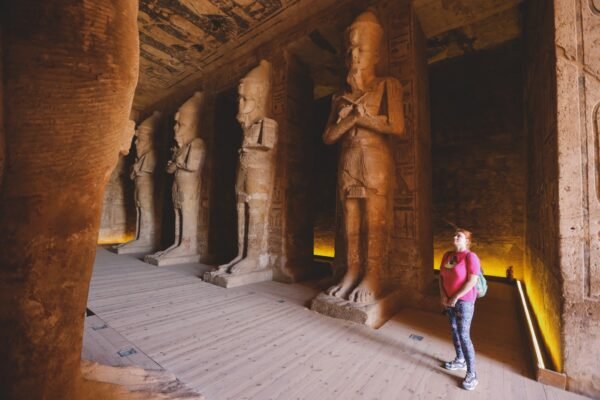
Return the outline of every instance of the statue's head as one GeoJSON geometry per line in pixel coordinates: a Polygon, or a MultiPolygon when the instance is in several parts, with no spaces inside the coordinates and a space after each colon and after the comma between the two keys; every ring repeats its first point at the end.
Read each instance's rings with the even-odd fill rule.
{"type": "Polygon", "coordinates": [[[121,137],[119,152],[120,155],[124,156],[128,155],[131,147],[133,137],[135,133],[135,121],[131,120],[128,120],[125,130],[122,132],[121,137]]]}
{"type": "Polygon", "coordinates": [[[383,36],[383,29],[375,13],[369,10],[360,14],[346,30],[347,52],[347,65],[351,73],[363,70],[367,70],[374,71],[379,59],[379,55],[381,43],[383,36]]]}
{"type": "Polygon", "coordinates": [[[193,96],[190,98],[180,107],[175,115],[175,123],[174,130],[175,140],[180,147],[190,142],[199,136],[200,121],[201,115],[201,109],[204,100],[204,96],[202,92],[195,92],[193,96]]]}
{"type": "Polygon", "coordinates": [[[238,112],[237,119],[244,129],[248,127],[258,120],[267,116],[270,91],[270,76],[271,66],[269,62],[262,60],[259,65],[250,71],[240,82],[238,89],[238,112]]]}
{"type": "Polygon", "coordinates": [[[135,134],[136,138],[135,143],[137,155],[142,155],[152,150],[154,146],[155,136],[158,130],[162,115],[159,111],[154,111],[152,115],[143,121],[138,127],[135,134]]]}

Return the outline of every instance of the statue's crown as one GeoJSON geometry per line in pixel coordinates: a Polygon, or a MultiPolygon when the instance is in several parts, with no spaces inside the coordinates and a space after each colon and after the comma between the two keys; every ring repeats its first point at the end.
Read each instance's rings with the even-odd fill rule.
{"type": "Polygon", "coordinates": [[[201,91],[197,91],[184,103],[182,105],[179,109],[179,113],[186,113],[190,111],[194,112],[199,110],[201,106],[204,99],[204,95],[201,91]]]}
{"type": "Polygon", "coordinates": [[[147,118],[138,126],[136,135],[145,134],[154,134],[159,126],[162,117],[162,113],[158,111],[154,111],[151,116],[147,118]]]}
{"type": "Polygon", "coordinates": [[[357,41],[362,40],[372,41],[375,45],[379,43],[383,35],[383,29],[375,12],[371,10],[367,10],[359,15],[348,28],[346,32],[348,41],[352,44],[357,41]],[[365,32],[366,28],[370,34],[350,34],[354,31],[365,32]]]}
{"type": "Polygon", "coordinates": [[[265,60],[261,60],[258,66],[254,68],[241,80],[242,82],[249,81],[260,83],[262,83],[265,85],[269,85],[270,79],[271,64],[265,60]]]}

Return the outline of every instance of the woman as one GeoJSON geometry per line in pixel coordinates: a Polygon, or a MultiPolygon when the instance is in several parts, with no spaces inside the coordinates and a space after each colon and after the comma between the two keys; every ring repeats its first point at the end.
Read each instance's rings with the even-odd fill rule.
{"type": "Polygon", "coordinates": [[[470,336],[470,327],[474,312],[475,301],[477,297],[477,290],[476,286],[480,269],[480,261],[476,254],[469,251],[472,235],[468,230],[459,229],[455,231],[454,240],[455,251],[444,253],[440,269],[440,290],[441,302],[445,309],[450,321],[453,342],[456,352],[456,358],[452,361],[444,363],[444,368],[450,370],[467,370],[462,386],[467,390],[473,390],[478,383],[475,367],[475,351],[470,336]]]}

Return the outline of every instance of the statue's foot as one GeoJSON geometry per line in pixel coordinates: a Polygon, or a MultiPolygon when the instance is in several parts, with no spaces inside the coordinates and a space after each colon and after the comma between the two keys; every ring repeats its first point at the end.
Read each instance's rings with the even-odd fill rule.
{"type": "Polygon", "coordinates": [[[353,302],[360,303],[372,303],[376,301],[378,297],[379,293],[378,289],[375,284],[364,279],[350,294],[348,299],[353,302]]]}
{"type": "Polygon", "coordinates": [[[229,269],[230,274],[236,274],[247,273],[255,271],[259,269],[259,263],[257,259],[253,258],[244,258],[229,269]]]}
{"type": "Polygon", "coordinates": [[[348,295],[354,286],[354,279],[348,279],[344,278],[339,284],[332,286],[326,290],[326,294],[332,296],[341,298],[346,299],[348,295]]]}

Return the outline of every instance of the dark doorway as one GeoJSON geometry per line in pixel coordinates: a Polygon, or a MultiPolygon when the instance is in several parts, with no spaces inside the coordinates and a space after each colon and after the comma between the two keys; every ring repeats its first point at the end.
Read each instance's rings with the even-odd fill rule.
{"type": "Polygon", "coordinates": [[[227,262],[234,258],[237,254],[238,241],[237,236],[237,219],[235,185],[238,162],[238,151],[242,138],[243,132],[236,119],[237,109],[237,91],[235,87],[219,94],[216,99],[215,110],[215,132],[212,151],[213,157],[213,178],[209,243],[210,248],[215,257],[215,261],[220,264],[227,262]]]}
{"type": "Polygon", "coordinates": [[[312,133],[315,159],[313,182],[313,194],[314,226],[313,230],[314,238],[313,252],[316,257],[334,257],[336,209],[337,166],[338,154],[338,145],[325,145],[322,136],[326,126],[331,107],[331,95],[314,100],[313,107],[312,133]]]}

